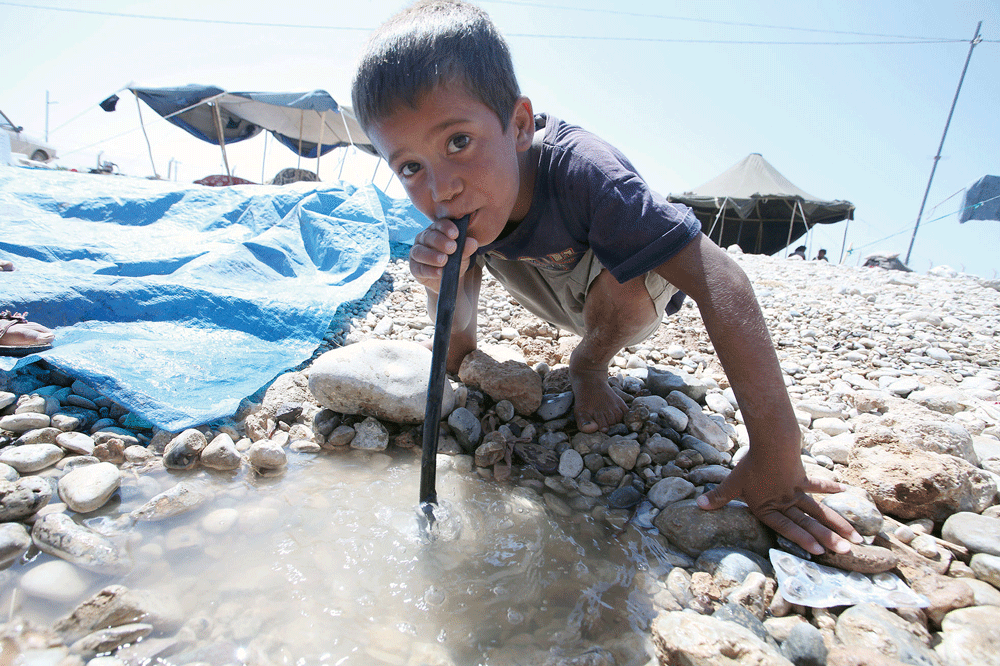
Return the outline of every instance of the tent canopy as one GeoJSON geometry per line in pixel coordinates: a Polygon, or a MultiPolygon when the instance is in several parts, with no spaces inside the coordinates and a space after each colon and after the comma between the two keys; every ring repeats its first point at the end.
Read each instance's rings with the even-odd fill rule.
{"type": "Polygon", "coordinates": [[[969,220],[1000,220],[1000,176],[986,175],[968,188],[964,194],[962,206],[959,217],[959,222],[963,223],[969,220]]]}
{"type": "Polygon", "coordinates": [[[251,138],[264,130],[270,131],[277,140],[302,157],[315,158],[338,147],[353,145],[373,155],[376,151],[356,120],[350,107],[339,105],[326,91],[318,90],[302,93],[228,92],[213,86],[188,85],[169,88],[129,88],[135,95],[168,121],[204,141],[217,145],[230,144],[251,138]]]}
{"type": "Polygon", "coordinates": [[[722,248],[737,243],[747,253],[772,254],[792,244],[816,224],[824,224],[853,219],[854,205],[846,200],[824,201],[800,189],[792,183],[758,153],[753,153],[718,176],[689,192],[668,195],[669,201],[682,203],[691,207],[702,224],[703,231],[722,248]]]}

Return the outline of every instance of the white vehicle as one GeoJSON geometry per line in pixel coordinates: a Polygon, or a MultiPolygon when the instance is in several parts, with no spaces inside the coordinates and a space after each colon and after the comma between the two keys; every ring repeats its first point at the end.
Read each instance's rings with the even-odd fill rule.
{"type": "Polygon", "coordinates": [[[4,113],[0,110],[0,131],[4,131],[10,136],[11,152],[27,155],[33,161],[45,163],[55,159],[56,151],[54,147],[42,141],[24,134],[23,127],[14,125],[4,113]]]}

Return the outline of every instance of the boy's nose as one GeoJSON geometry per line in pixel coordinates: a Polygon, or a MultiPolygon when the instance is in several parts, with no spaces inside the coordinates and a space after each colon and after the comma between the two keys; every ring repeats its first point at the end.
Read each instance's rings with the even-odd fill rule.
{"type": "Polygon", "coordinates": [[[452,200],[461,192],[462,188],[461,180],[455,170],[440,170],[434,175],[431,185],[431,193],[435,203],[444,203],[452,200]]]}

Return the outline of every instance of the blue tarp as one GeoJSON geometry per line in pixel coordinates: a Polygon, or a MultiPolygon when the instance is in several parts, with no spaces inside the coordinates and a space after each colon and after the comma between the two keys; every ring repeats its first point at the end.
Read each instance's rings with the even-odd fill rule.
{"type": "Polygon", "coordinates": [[[959,217],[959,222],[963,223],[969,220],[1000,220],[1000,176],[987,175],[980,179],[966,190],[959,217]]]}
{"type": "Polygon", "coordinates": [[[283,186],[244,186],[214,188],[120,177],[0,167],[0,258],[14,261],[15,272],[0,272],[0,309],[29,310],[29,319],[56,330],[54,349],[23,359],[0,357],[0,370],[7,371],[41,357],[160,427],[176,430],[234,414],[241,400],[313,354],[340,304],[362,297],[383,273],[389,259],[390,241],[409,243],[427,221],[408,201],[393,200],[372,186],[356,188],[346,184],[300,183],[283,186]]]}

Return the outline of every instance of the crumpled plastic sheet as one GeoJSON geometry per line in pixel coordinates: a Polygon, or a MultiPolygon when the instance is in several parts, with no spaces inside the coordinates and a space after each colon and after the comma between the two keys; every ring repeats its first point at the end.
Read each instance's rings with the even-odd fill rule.
{"type": "Polygon", "coordinates": [[[911,590],[899,577],[887,572],[870,576],[856,572],[849,572],[805,560],[780,550],[772,549],[768,553],[777,578],[780,594],[790,603],[817,608],[852,605],[869,602],[886,607],[913,606],[923,608],[929,606],[929,599],[911,590]]]}
{"type": "Polygon", "coordinates": [[[363,297],[384,271],[390,255],[390,242],[409,243],[428,222],[408,201],[395,200],[373,187],[323,183],[218,188],[130,178],[0,166],[0,258],[15,262],[16,271],[0,273],[0,310],[28,311],[29,319],[55,329],[56,341],[53,349],[20,359],[0,356],[0,371],[9,371],[42,358],[156,425],[174,431],[234,414],[243,398],[253,394],[284,371],[311,357],[341,304],[363,297]]]}

